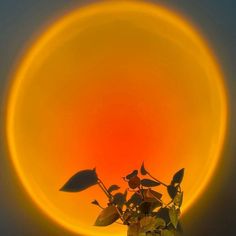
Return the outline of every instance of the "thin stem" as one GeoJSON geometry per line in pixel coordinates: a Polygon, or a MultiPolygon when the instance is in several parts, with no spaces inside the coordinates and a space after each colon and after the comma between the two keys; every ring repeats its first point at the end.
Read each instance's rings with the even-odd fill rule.
{"type": "Polygon", "coordinates": [[[154,198],[159,202],[164,205],[167,205],[160,199],[159,199],[153,195],[154,198]]]}
{"type": "Polygon", "coordinates": [[[175,200],[171,200],[167,205],[166,203],[166,207],[170,206],[174,201],[175,200]]]}
{"type": "Polygon", "coordinates": [[[111,198],[107,191],[104,187],[100,181],[99,179],[98,184],[99,186],[109,199],[111,198]]]}
{"type": "Polygon", "coordinates": [[[138,188],[143,200],[144,200],[144,195],[142,189],[141,190],[140,185],[138,188]]]}
{"type": "Polygon", "coordinates": [[[124,221],[124,219],[122,214],[118,208],[116,206],[116,209],[119,215],[121,220],[122,220],[123,223],[124,221]]]}
{"type": "Polygon", "coordinates": [[[153,179],[161,184],[166,187],[168,187],[168,185],[164,183],[157,179],[148,172],[146,173],[153,179]]]}
{"type": "Polygon", "coordinates": [[[100,205],[96,205],[101,209],[104,210],[105,208],[100,205]]]}
{"type": "Polygon", "coordinates": [[[108,190],[100,178],[99,180],[100,182],[106,192],[109,197],[109,199],[111,199],[112,201],[113,197],[112,195],[109,191],[108,193],[108,190]]]}

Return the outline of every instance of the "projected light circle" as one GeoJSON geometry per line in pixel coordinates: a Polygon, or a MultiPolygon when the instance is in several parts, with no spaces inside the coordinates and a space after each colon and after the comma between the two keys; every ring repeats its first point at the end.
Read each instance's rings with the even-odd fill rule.
{"type": "Polygon", "coordinates": [[[93,187],[87,191],[76,194],[62,193],[57,190],[78,170],[96,167],[100,178],[108,185],[116,183],[124,187],[121,177],[140,166],[143,160],[152,174],[168,183],[171,179],[173,173],[183,167],[187,168],[183,188],[185,192],[184,211],[194,203],[207,185],[217,166],[220,156],[225,134],[227,112],[226,99],[222,76],[213,55],[199,35],[185,20],[168,10],[154,5],[132,2],[106,2],[77,9],[64,17],[47,29],[23,56],[15,73],[10,91],[7,112],[7,139],[12,160],[22,183],[34,202],[52,219],[69,230],[84,235],[125,235],[126,227],[115,225],[105,228],[95,228],[93,224],[100,210],[89,203],[95,198],[104,204],[105,197],[98,187],[93,187]]]}

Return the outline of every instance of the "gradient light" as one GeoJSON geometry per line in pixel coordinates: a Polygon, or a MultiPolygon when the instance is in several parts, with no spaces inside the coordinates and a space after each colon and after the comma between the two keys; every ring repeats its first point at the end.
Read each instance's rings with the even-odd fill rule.
{"type": "Polygon", "coordinates": [[[105,204],[105,197],[101,191],[95,187],[85,192],[77,194],[62,193],[58,191],[68,178],[80,169],[96,167],[100,178],[108,185],[116,183],[124,187],[120,177],[139,167],[144,159],[148,169],[157,177],[166,182],[171,181],[171,175],[177,170],[185,166],[186,172],[184,187],[185,193],[184,210],[191,206],[207,185],[217,165],[224,140],[227,114],[226,99],[222,76],[213,55],[199,35],[185,20],[166,9],[149,4],[133,2],[107,2],[81,8],[65,16],[44,32],[23,57],[15,74],[10,92],[7,113],[7,136],[10,153],[18,174],[25,188],[37,205],[49,216],[61,225],[72,231],[85,235],[125,235],[126,228],[118,225],[100,229],[92,226],[100,210],[89,204],[95,198],[105,204]]]}

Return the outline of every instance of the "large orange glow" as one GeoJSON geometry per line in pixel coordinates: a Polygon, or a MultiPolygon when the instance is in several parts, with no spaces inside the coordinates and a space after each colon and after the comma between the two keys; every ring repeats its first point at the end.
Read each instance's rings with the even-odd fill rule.
{"type": "Polygon", "coordinates": [[[105,197],[98,187],[93,187],[87,191],[76,194],[62,193],[57,190],[78,170],[96,167],[100,178],[108,185],[115,183],[124,187],[121,177],[140,166],[143,160],[152,174],[168,183],[171,179],[173,173],[183,167],[187,168],[183,188],[185,192],[184,212],[194,203],[209,181],[218,163],[225,135],[227,112],[225,92],[221,74],[212,54],[197,32],[179,16],[163,8],[148,4],[124,1],[111,1],[80,8],[67,15],[46,30],[24,55],[15,73],[10,91],[7,112],[7,138],[11,157],[20,179],[33,200],[48,216],[67,229],[85,235],[125,235],[126,228],[119,225],[103,228],[97,228],[92,226],[99,212],[90,202],[95,198],[105,204],[105,197]]]}

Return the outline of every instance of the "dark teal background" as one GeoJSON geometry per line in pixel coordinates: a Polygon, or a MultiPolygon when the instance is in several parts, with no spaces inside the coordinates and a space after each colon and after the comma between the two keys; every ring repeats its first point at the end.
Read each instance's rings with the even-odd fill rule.
{"type": "MultiPolygon", "coordinates": [[[[232,236],[236,235],[236,219],[235,215],[236,209],[236,104],[236,9],[236,0],[165,0],[161,1],[151,1],[164,4],[177,11],[184,14],[200,31],[210,44],[216,55],[225,75],[225,81],[228,92],[229,100],[229,124],[226,143],[222,158],[221,164],[206,191],[190,210],[183,216],[185,236],[222,236],[228,235],[232,236]]],[[[7,153],[4,126],[6,97],[9,84],[10,73],[13,69],[17,60],[33,37],[36,37],[39,31],[62,14],[81,5],[90,3],[95,1],[71,0],[0,0],[0,69],[1,131],[0,140],[1,138],[0,165],[0,236],[59,236],[63,235],[68,236],[72,235],[55,224],[45,216],[36,208],[22,188],[13,169],[7,153]]]]}

